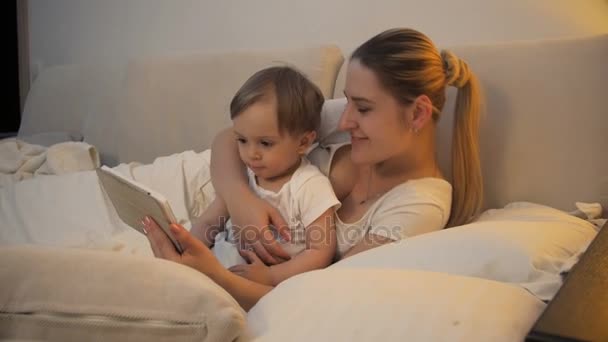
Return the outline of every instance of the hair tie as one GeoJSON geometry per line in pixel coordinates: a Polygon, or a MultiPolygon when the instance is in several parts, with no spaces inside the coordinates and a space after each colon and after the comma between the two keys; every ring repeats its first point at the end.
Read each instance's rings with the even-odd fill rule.
{"type": "Polygon", "coordinates": [[[467,84],[470,78],[470,73],[468,65],[462,60],[449,50],[441,50],[441,56],[443,64],[444,73],[446,78],[446,84],[455,87],[460,88],[467,84]]]}

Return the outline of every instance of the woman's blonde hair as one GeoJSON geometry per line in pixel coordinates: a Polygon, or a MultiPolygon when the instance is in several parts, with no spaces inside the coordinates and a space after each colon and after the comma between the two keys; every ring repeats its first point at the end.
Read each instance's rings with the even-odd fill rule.
{"type": "Polygon", "coordinates": [[[478,130],[481,105],[481,98],[478,80],[465,62],[449,51],[445,50],[439,52],[430,39],[420,32],[410,29],[390,29],[375,36],[356,49],[351,56],[351,60],[356,60],[374,72],[382,84],[396,99],[405,104],[410,104],[420,95],[428,95],[433,105],[433,121],[437,121],[446,101],[446,86],[450,85],[458,88],[455,111],[452,148],[452,171],[453,191],[452,208],[448,226],[455,226],[468,223],[480,213],[483,199],[483,187],[479,154],[478,130]]]}

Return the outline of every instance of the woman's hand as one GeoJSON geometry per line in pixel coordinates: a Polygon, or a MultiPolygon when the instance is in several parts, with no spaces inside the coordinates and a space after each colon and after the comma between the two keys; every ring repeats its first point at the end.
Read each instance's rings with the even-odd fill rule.
{"type": "Polygon", "coordinates": [[[171,225],[171,232],[183,248],[183,253],[179,254],[170,240],[154,220],[149,217],[145,217],[142,221],[143,224],[154,255],[159,258],[170,260],[193,268],[207,275],[212,279],[224,269],[208,247],[207,247],[199,240],[193,236],[184,228],[180,225],[176,224],[171,225]]]}
{"type": "Polygon", "coordinates": [[[253,251],[244,250],[240,252],[241,256],[247,260],[250,264],[237,265],[230,267],[228,270],[240,276],[255,282],[262,284],[271,286],[275,286],[272,274],[271,268],[265,265],[258,257],[253,251]]]}
{"type": "Polygon", "coordinates": [[[286,241],[290,240],[289,228],[286,222],[283,218],[278,210],[267,202],[252,194],[251,195],[240,198],[240,205],[234,207],[230,212],[233,228],[235,232],[235,237],[240,240],[240,245],[246,249],[251,248],[263,262],[268,265],[272,265],[280,263],[290,259],[290,256],[279,244],[270,228],[271,224],[286,241]]]}

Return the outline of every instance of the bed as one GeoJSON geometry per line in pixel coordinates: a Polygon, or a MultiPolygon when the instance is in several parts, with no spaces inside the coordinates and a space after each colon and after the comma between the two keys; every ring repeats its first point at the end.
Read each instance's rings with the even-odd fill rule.
{"type": "MultiPolygon", "coordinates": [[[[370,341],[508,341],[607,340],[608,332],[600,324],[607,316],[608,300],[601,290],[608,284],[601,270],[608,258],[604,225],[608,203],[608,142],[605,88],[608,78],[608,35],[567,39],[449,47],[469,63],[480,79],[487,101],[481,128],[481,152],[485,191],[484,214],[475,222],[387,245],[336,263],[327,269],[301,274],[281,284],[248,312],[244,312],[232,297],[205,276],[180,265],[152,258],[145,238],[118,222],[91,169],[6,183],[0,190],[0,336],[1,340],[256,341],[370,341]]],[[[319,85],[326,97],[321,135],[325,141],[340,141],[345,136],[332,130],[343,106],[344,54],[332,45],[307,48],[141,57],[125,65],[71,65],[45,69],[32,85],[26,103],[19,135],[25,139],[42,134],[78,136],[99,151],[99,161],[166,194],[185,227],[215,195],[208,175],[209,147],[212,135],[228,123],[227,105],[231,95],[251,72],[278,61],[294,64],[319,85]]],[[[438,135],[439,157],[444,173],[448,174],[450,132],[454,93],[451,89],[438,135]]]]}

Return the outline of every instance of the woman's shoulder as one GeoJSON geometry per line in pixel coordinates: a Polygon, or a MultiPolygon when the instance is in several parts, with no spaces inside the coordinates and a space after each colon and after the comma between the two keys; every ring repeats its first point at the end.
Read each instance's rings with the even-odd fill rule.
{"type": "Polygon", "coordinates": [[[412,205],[432,205],[436,206],[443,211],[449,212],[452,200],[452,187],[450,183],[444,179],[433,177],[427,177],[423,178],[409,180],[401,184],[396,186],[388,192],[387,192],[379,205],[399,206],[412,205]]]}
{"type": "Polygon", "coordinates": [[[408,181],[397,186],[392,189],[376,202],[370,220],[370,232],[388,237],[393,240],[399,240],[409,237],[442,229],[446,224],[450,215],[451,203],[451,185],[445,180],[438,178],[423,178],[408,181]]]}

